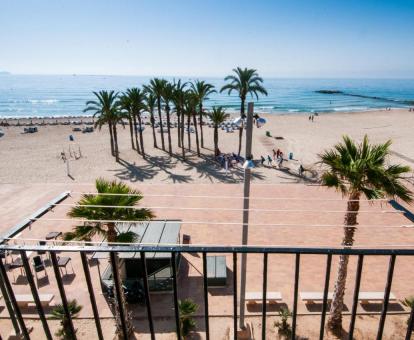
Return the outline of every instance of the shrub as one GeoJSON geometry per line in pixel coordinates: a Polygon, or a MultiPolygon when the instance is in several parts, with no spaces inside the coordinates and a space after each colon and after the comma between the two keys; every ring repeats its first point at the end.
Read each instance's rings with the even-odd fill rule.
{"type": "Polygon", "coordinates": [[[196,312],[199,306],[194,302],[190,299],[179,300],[179,302],[180,324],[182,336],[187,337],[191,330],[192,330],[196,327],[196,323],[194,319],[193,318],[194,313],[196,312]]]}
{"type": "MultiPolygon", "coordinates": [[[[62,304],[59,304],[54,307],[51,314],[52,314],[51,318],[53,319],[60,320],[60,324],[61,326],[55,334],[59,339],[67,340],[71,340],[76,339],[75,334],[72,334],[71,329],[62,304]]],[[[71,300],[73,301],[68,301],[68,306],[69,312],[72,318],[75,318],[81,310],[82,306],[78,305],[76,300],[71,300]]]]}
{"type": "Polygon", "coordinates": [[[279,317],[282,319],[279,321],[275,321],[274,325],[278,330],[278,334],[286,337],[290,337],[292,331],[291,326],[288,322],[288,319],[293,316],[292,315],[288,308],[282,308],[279,312],[279,317]]]}

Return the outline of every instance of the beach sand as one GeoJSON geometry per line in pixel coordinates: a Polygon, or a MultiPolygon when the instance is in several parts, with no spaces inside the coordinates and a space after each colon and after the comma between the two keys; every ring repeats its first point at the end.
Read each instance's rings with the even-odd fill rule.
{"type": "MultiPolygon", "coordinates": [[[[186,161],[181,160],[181,151],[177,146],[177,128],[172,129],[173,156],[153,147],[151,127],[147,126],[144,132],[144,144],[148,157],[146,161],[131,148],[129,126],[118,128],[121,163],[117,163],[110,154],[109,133],[106,126],[91,133],[72,132],[73,125],[58,125],[56,126],[39,126],[37,133],[23,134],[23,127],[2,127],[5,134],[0,140],[0,183],[47,183],[92,182],[98,177],[134,182],[175,183],[237,183],[243,181],[243,169],[239,166],[226,173],[213,159],[213,129],[205,125],[204,130],[205,149],[201,149],[202,157],[198,158],[195,154],[195,135],[191,134],[193,151],[186,161]],[[66,165],[60,157],[62,151],[70,156],[70,149],[79,157],[79,150],[83,157],[76,160],[72,157],[69,164],[72,178],[68,177],[66,165]],[[75,142],[69,142],[69,135],[74,135],[75,142]]],[[[295,160],[284,162],[284,170],[260,166],[253,170],[253,181],[259,183],[291,183],[304,182],[296,175],[300,164],[309,169],[319,170],[317,163],[319,153],[340,141],[343,134],[347,134],[360,141],[366,133],[373,142],[384,142],[389,139],[393,140],[391,161],[414,166],[414,140],[412,136],[412,126],[414,126],[414,113],[404,110],[322,114],[310,122],[307,114],[283,115],[261,115],[267,119],[267,124],[259,129],[254,127],[253,136],[253,154],[256,161],[262,156],[272,155],[272,149],[281,148],[286,159],[291,151],[295,160]],[[273,137],[266,137],[266,131],[270,132],[273,137]]],[[[238,131],[231,134],[219,129],[219,149],[226,153],[237,152],[238,140],[238,131]]],[[[308,172],[307,177],[312,181],[315,173],[308,172]]],[[[159,148],[161,146],[160,133],[157,134],[159,148]]],[[[167,144],[167,133],[164,138],[167,144]]]]}

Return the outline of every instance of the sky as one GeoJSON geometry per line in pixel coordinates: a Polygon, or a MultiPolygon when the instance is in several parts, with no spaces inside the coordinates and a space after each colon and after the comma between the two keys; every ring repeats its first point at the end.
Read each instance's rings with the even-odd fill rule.
{"type": "Polygon", "coordinates": [[[168,76],[190,76],[221,77],[237,66],[255,68],[264,77],[298,77],[401,78],[414,78],[414,0],[249,0],[111,0],[0,0],[0,71],[22,74],[94,74],[168,76]]]}

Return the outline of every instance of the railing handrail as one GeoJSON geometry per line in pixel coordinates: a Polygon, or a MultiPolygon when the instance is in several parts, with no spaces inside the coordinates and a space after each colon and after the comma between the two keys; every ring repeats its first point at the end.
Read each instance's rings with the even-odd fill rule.
{"type": "Polygon", "coordinates": [[[13,245],[1,244],[0,250],[31,251],[68,252],[122,252],[126,253],[139,252],[162,252],[166,253],[175,252],[179,253],[194,252],[239,253],[262,253],[297,254],[326,254],[339,255],[343,254],[350,255],[414,255],[414,246],[412,245],[395,247],[371,248],[345,247],[309,247],[275,246],[258,246],[208,245],[150,245],[130,244],[126,246],[114,245],[97,246],[65,245],[13,245]]]}

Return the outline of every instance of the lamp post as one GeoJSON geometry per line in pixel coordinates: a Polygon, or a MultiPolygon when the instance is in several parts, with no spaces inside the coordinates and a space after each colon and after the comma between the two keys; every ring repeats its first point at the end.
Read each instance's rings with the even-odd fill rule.
{"type": "MultiPolygon", "coordinates": [[[[250,181],[251,177],[251,170],[254,166],[251,153],[252,147],[253,116],[254,106],[253,102],[249,102],[248,105],[247,119],[246,134],[246,145],[245,162],[243,166],[244,170],[244,183],[243,216],[242,239],[242,244],[243,246],[248,244],[248,234],[249,212],[250,181]]],[[[242,253],[241,256],[240,288],[240,305],[239,316],[240,314],[239,325],[240,329],[245,330],[245,303],[246,279],[247,253],[242,253]]]]}

